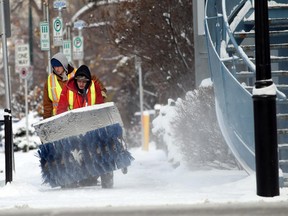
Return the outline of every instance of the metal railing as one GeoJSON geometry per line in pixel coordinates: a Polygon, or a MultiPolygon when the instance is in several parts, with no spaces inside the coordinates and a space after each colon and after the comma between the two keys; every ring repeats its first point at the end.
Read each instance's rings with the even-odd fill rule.
{"type": "Polygon", "coordinates": [[[244,68],[247,70],[255,71],[255,65],[250,61],[248,57],[237,44],[229,27],[229,23],[226,12],[226,8],[237,8],[238,4],[241,3],[243,7],[247,1],[235,1],[215,0],[207,0],[205,10],[206,14],[205,23],[205,27],[209,60],[211,75],[213,81],[216,104],[216,111],[219,124],[223,135],[227,143],[245,170],[249,173],[255,172],[255,159],[253,109],[253,105],[252,96],[238,80],[236,79],[231,71],[240,71],[244,68]],[[231,42],[239,56],[229,58],[221,56],[226,44],[231,42]]]}

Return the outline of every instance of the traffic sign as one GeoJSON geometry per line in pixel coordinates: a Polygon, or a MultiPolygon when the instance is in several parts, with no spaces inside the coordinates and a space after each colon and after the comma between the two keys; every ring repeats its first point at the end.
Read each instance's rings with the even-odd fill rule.
{"type": "Polygon", "coordinates": [[[61,17],[57,17],[53,19],[53,42],[54,46],[62,46],[63,40],[63,21],[61,17]]]}
{"type": "Polygon", "coordinates": [[[63,53],[66,57],[68,61],[68,62],[72,62],[72,53],[71,40],[63,40],[63,53]]]}
{"type": "Polygon", "coordinates": [[[29,44],[19,44],[17,45],[16,46],[16,67],[20,68],[25,67],[29,67],[30,65],[30,53],[29,44]]]}
{"type": "Polygon", "coordinates": [[[53,4],[53,8],[56,9],[61,9],[66,8],[67,4],[66,6],[66,0],[54,0],[53,4]]]}
{"type": "Polygon", "coordinates": [[[40,22],[40,34],[41,50],[44,51],[49,51],[50,49],[50,44],[49,23],[47,22],[40,22]]]}
{"type": "Polygon", "coordinates": [[[80,30],[87,26],[87,23],[85,21],[81,20],[76,20],[78,21],[74,22],[74,26],[73,27],[79,30],[80,30]]]}
{"type": "Polygon", "coordinates": [[[32,73],[31,72],[32,68],[30,67],[24,67],[22,68],[21,68],[19,73],[20,77],[24,79],[28,79],[31,75],[32,73]]]}
{"type": "Polygon", "coordinates": [[[83,60],[84,56],[84,49],[83,36],[74,36],[73,39],[73,59],[76,60],[83,60]]]}

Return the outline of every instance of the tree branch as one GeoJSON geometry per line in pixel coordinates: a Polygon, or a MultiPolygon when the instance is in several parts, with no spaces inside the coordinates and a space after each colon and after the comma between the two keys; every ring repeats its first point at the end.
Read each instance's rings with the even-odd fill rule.
{"type": "Polygon", "coordinates": [[[30,0],[30,5],[34,10],[36,12],[37,16],[42,17],[43,15],[42,8],[40,7],[39,9],[38,7],[35,1],[36,0],[30,0]]]}

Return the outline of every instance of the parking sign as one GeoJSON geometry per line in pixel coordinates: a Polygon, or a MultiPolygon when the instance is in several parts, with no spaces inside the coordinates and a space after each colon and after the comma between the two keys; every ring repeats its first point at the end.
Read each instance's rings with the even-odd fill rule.
{"type": "Polygon", "coordinates": [[[83,60],[84,56],[84,50],[83,37],[81,36],[74,36],[73,39],[73,59],[76,60],[83,60]]]}
{"type": "Polygon", "coordinates": [[[61,17],[57,17],[53,19],[53,42],[54,46],[62,46],[63,42],[63,21],[61,17]]]}
{"type": "Polygon", "coordinates": [[[65,55],[69,62],[72,62],[72,53],[71,40],[63,40],[63,54],[65,55]]]}
{"type": "Polygon", "coordinates": [[[40,22],[40,34],[41,50],[44,51],[49,51],[50,49],[50,45],[49,28],[49,23],[47,22],[40,22]]]}

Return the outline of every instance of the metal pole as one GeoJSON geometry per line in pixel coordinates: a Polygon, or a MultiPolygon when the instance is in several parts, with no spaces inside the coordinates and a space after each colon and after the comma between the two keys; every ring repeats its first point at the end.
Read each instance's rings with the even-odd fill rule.
{"type": "MultiPolygon", "coordinates": [[[[50,28],[49,13],[49,7],[48,2],[44,2],[44,6],[46,13],[45,12],[46,17],[45,17],[47,22],[49,23],[49,29],[50,28]]],[[[51,56],[51,48],[49,48],[48,52],[47,50],[48,62],[48,74],[51,74],[52,71],[51,70],[50,60],[51,56]]],[[[49,30],[49,32],[51,32],[50,29],[49,30]]],[[[49,36],[50,38],[50,35],[49,36]]]]}
{"type": "Polygon", "coordinates": [[[29,0],[29,47],[30,51],[29,49],[30,57],[30,65],[33,65],[33,61],[34,63],[33,58],[33,20],[32,13],[31,0],[29,0]]]}
{"type": "Polygon", "coordinates": [[[28,120],[28,113],[29,115],[28,108],[28,82],[26,77],[25,80],[25,108],[26,124],[26,143],[27,141],[26,152],[30,151],[29,150],[29,134],[28,125],[29,127],[28,120]]]}
{"type": "Polygon", "coordinates": [[[257,0],[255,3],[255,31],[256,53],[256,80],[253,92],[255,139],[255,150],[256,172],[257,195],[267,197],[271,197],[279,195],[279,176],[277,138],[276,100],[276,88],[273,82],[271,73],[269,33],[268,12],[268,8],[267,1],[257,0]]]}
{"type": "Polygon", "coordinates": [[[141,61],[140,57],[136,55],[135,57],[135,61],[136,71],[138,71],[139,87],[140,106],[141,122],[141,141],[142,147],[143,149],[145,144],[144,135],[144,131],[143,120],[144,122],[143,115],[143,91],[142,76],[142,72],[141,61]]]}
{"type": "Polygon", "coordinates": [[[9,113],[9,115],[5,115],[4,117],[5,125],[5,156],[6,178],[6,183],[12,181],[12,169],[14,168],[15,171],[14,156],[13,142],[12,129],[12,125],[11,104],[11,94],[10,79],[10,75],[8,65],[7,39],[6,36],[6,24],[4,12],[4,0],[0,0],[0,11],[2,30],[1,28],[2,34],[1,36],[2,40],[3,59],[3,63],[5,78],[5,89],[6,107],[5,112],[9,113]]]}
{"type": "Polygon", "coordinates": [[[6,108],[10,110],[11,110],[11,102],[10,83],[10,79],[8,69],[8,60],[7,43],[5,25],[4,6],[4,0],[0,0],[1,19],[2,31],[3,34],[1,35],[2,39],[3,60],[3,64],[5,76],[5,90],[6,104],[6,108]]]}
{"type": "Polygon", "coordinates": [[[70,23],[66,23],[66,36],[67,40],[71,40],[71,24],[70,23]]]}
{"type": "MultiPolygon", "coordinates": [[[[82,59],[79,60],[78,65],[79,63],[78,67],[79,67],[84,64],[84,60],[83,62],[84,54],[82,59]]],[[[79,34],[78,34],[81,38],[82,36],[82,28],[79,28],[78,31],[79,34]]]]}
{"type": "MultiPolygon", "coordinates": [[[[62,7],[58,8],[58,17],[61,18],[62,18],[62,8],[60,8],[62,7]]],[[[59,51],[63,53],[63,45],[61,46],[59,46],[59,51]]],[[[63,43],[63,39],[62,37],[62,41],[63,43]]],[[[63,26],[62,27],[63,29],[63,26]]]]}

